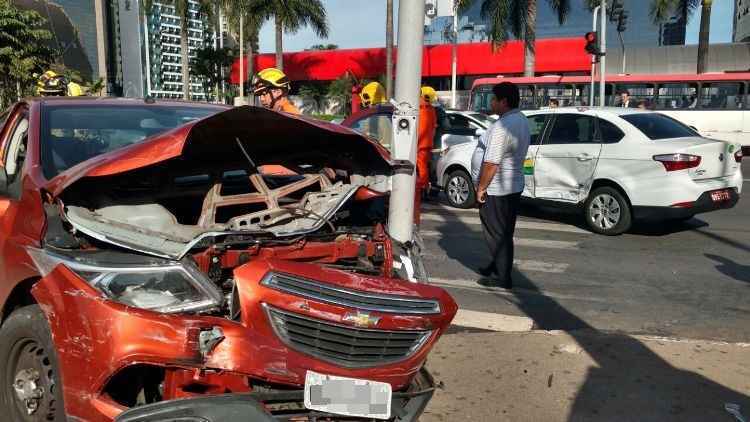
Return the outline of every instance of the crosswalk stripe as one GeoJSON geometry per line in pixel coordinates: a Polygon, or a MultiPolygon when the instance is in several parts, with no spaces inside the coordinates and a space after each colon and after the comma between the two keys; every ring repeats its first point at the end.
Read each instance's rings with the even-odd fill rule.
{"type": "MultiPolygon", "coordinates": [[[[537,248],[560,249],[566,249],[575,250],[579,249],[579,242],[567,241],[546,240],[542,239],[533,239],[514,237],[514,245],[517,246],[537,248]]],[[[424,238],[449,237],[461,237],[482,238],[482,232],[470,231],[456,233],[450,233],[431,230],[420,230],[419,234],[424,238]]]]}
{"type": "Polygon", "coordinates": [[[455,326],[501,332],[523,332],[530,331],[533,327],[534,322],[531,318],[519,316],[459,309],[452,323],[455,326]]]}
{"type": "MultiPolygon", "coordinates": [[[[538,230],[564,232],[582,234],[591,234],[591,232],[572,226],[553,223],[546,223],[530,221],[518,220],[516,225],[516,229],[538,230]]],[[[458,217],[428,214],[421,214],[421,221],[429,221],[445,223],[459,223],[471,225],[481,225],[481,221],[479,217],[469,216],[458,216],[458,217]]]]}
{"type": "MultiPolygon", "coordinates": [[[[564,273],[570,265],[566,263],[552,263],[541,261],[516,259],[514,262],[514,266],[520,271],[554,273],[559,274],[564,273]]],[[[445,254],[437,254],[425,253],[422,254],[423,258],[439,261],[446,261],[452,259],[445,254]]]]}
{"type": "Polygon", "coordinates": [[[429,283],[440,287],[467,290],[484,293],[489,292],[501,296],[514,297],[518,295],[536,295],[558,300],[573,300],[604,303],[611,303],[611,299],[591,297],[592,296],[577,296],[554,293],[542,289],[536,290],[532,290],[516,287],[511,290],[495,287],[485,287],[478,284],[475,280],[455,279],[450,279],[430,277],[429,283]]]}

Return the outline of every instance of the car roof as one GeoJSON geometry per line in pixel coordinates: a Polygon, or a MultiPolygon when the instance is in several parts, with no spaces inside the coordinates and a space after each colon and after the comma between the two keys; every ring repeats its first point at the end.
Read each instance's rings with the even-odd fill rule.
{"type": "Polygon", "coordinates": [[[588,107],[580,106],[578,107],[569,107],[547,108],[532,110],[524,110],[525,115],[526,114],[557,113],[587,114],[589,112],[596,112],[599,114],[604,113],[613,116],[621,117],[625,115],[654,113],[654,111],[635,108],[607,107],[588,107]]]}
{"type": "Polygon", "coordinates": [[[174,106],[189,107],[227,109],[232,108],[227,105],[193,101],[152,99],[147,100],[143,98],[102,97],[88,96],[81,96],[71,97],[36,97],[28,98],[24,101],[31,103],[39,103],[43,105],[61,105],[65,106],[88,105],[111,105],[120,106],[135,105],[166,106],[174,106]]]}

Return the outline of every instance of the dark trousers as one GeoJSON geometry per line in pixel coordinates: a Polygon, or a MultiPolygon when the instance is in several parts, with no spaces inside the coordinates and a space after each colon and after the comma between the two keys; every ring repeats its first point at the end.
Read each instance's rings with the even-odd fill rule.
{"type": "Polygon", "coordinates": [[[504,284],[510,287],[512,283],[511,274],[513,266],[514,245],[513,240],[521,194],[521,193],[502,196],[493,196],[487,195],[485,203],[480,205],[480,216],[492,261],[491,265],[495,268],[499,283],[504,284]]]}

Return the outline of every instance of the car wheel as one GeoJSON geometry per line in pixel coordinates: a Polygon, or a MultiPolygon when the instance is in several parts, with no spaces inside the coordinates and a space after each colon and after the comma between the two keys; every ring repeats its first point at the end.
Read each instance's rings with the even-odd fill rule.
{"type": "Polygon", "coordinates": [[[597,233],[607,235],[618,235],[623,233],[630,229],[632,222],[631,212],[629,203],[619,191],[610,187],[600,187],[591,192],[585,204],[585,215],[586,221],[591,230],[597,233]]]}
{"type": "Polygon", "coordinates": [[[450,205],[457,208],[467,209],[473,207],[475,203],[475,192],[473,184],[469,175],[465,170],[456,170],[450,173],[445,183],[445,189],[444,189],[450,205]]]}
{"type": "Polygon", "coordinates": [[[9,316],[0,329],[0,383],[0,413],[11,420],[21,422],[66,421],[57,357],[46,318],[39,306],[33,305],[17,309],[9,316]]]}

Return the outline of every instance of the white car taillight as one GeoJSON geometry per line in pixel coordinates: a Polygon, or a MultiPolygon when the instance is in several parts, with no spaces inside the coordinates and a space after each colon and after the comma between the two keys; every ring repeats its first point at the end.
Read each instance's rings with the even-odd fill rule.
{"type": "Polygon", "coordinates": [[[700,156],[678,153],[674,154],[655,155],[653,159],[663,164],[667,172],[682,170],[698,167],[702,161],[700,156]]]}

